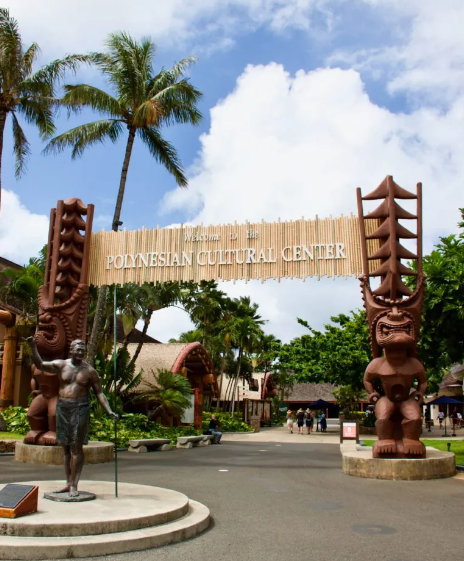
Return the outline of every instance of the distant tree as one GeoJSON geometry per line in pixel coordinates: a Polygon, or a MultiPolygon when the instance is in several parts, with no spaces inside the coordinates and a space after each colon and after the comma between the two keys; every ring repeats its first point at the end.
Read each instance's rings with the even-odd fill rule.
{"type": "Polygon", "coordinates": [[[294,371],[297,382],[326,382],[341,385],[349,385],[354,388],[362,388],[364,372],[371,358],[371,353],[365,311],[357,310],[349,315],[343,314],[331,317],[332,324],[327,324],[324,331],[315,330],[305,321],[298,318],[298,322],[308,329],[310,333],[294,339],[288,344],[281,345],[277,362],[277,370],[282,371],[294,371]]]}
{"type": "Polygon", "coordinates": [[[430,254],[424,257],[423,268],[427,276],[422,318],[421,335],[419,345],[419,357],[425,367],[431,382],[435,384],[441,380],[443,369],[449,368],[453,363],[464,362],[464,209],[460,209],[463,221],[458,224],[461,233],[443,237],[430,254]]]}

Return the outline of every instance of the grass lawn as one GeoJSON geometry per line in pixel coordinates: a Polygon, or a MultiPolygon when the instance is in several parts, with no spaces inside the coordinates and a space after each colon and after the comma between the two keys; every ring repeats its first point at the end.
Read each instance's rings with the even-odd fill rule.
{"type": "MultiPolygon", "coordinates": [[[[456,464],[460,465],[464,465],[464,441],[451,441],[451,447],[450,451],[455,453],[456,459],[456,464]]],[[[447,442],[450,442],[450,440],[442,439],[444,440],[427,440],[421,440],[427,446],[433,447],[439,450],[447,451],[447,442]]],[[[373,440],[362,440],[366,446],[372,446],[375,441],[373,440]]]]}
{"type": "Polygon", "coordinates": [[[24,438],[24,435],[18,433],[10,432],[0,432],[0,440],[20,440],[24,438]]]}

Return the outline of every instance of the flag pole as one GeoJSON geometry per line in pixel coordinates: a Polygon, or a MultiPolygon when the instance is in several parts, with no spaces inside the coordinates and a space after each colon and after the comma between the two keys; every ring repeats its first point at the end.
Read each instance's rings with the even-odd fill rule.
{"type": "MultiPolygon", "coordinates": [[[[113,399],[113,409],[116,413],[117,398],[116,400],[117,374],[117,318],[116,314],[117,302],[117,286],[115,283],[114,288],[114,311],[113,316],[114,328],[114,349],[113,358],[114,362],[113,375],[113,390],[114,394],[113,399]]],[[[118,421],[115,417],[114,422],[114,456],[115,478],[115,497],[118,498],[118,456],[117,423],[118,421]]]]}

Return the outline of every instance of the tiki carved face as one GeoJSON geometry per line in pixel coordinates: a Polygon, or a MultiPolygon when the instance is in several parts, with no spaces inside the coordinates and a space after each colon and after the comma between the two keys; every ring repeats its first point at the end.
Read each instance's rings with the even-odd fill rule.
{"type": "Polygon", "coordinates": [[[399,310],[395,305],[391,311],[379,318],[376,325],[376,338],[377,342],[380,347],[403,347],[408,348],[414,346],[416,341],[415,336],[415,328],[413,319],[406,312],[399,310]]]}

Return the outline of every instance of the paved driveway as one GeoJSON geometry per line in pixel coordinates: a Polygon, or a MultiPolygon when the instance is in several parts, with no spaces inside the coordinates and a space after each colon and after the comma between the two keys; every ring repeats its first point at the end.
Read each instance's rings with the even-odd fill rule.
{"type": "MultiPolygon", "coordinates": [[[[215,524],[208,532],[190,541],[155,550],[102,558],[106,560],[209,561],[235,560],[246,561],[283,561],[302,558],[320,561],[357,561],[368,559],[379,561],[432,561],[448,558],[456,561],[463,558],[464,544],[464,481],[454,479],[419,482],[397,482],[360,479],[342,475],[339,445],[284,442],[227,442],[219,446],[138,455],[125,452],[120,454],[119,470],[121,481],[155,485],[176,489],[205,504],[211,509],[215,524]]],[[[0,461],[0,482],[63,478],[60,467],[38,467],[15,463],[11,457],[2,457],[0,461]]],[[[84,477],[90,479],[113,480],[113,467],[110,463],[84,467],[84,477]]]]}

